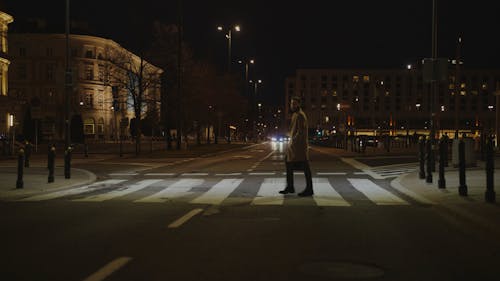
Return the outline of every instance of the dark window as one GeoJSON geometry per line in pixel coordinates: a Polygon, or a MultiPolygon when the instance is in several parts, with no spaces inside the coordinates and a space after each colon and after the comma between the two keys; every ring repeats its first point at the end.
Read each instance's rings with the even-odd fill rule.
{"type": "Polygon", "coordinates": [[[21,57],[25,57],[26,55],[26,48],[22,47],[19,49],[19,54],[21,57]]]}
{"type": "Polygon", "coordinates": [[[91,64],[86,64],[85,67],[85,78],[88,80],[92,80],[94,79],[94,75],[93,70],[94,72],[93,65],[91,64]]]}
{"type": "Polygon", "coordinates": [[[94,55],[92,50],[86,50],[85,55],[86,58],[94,58],[94,55]]]}

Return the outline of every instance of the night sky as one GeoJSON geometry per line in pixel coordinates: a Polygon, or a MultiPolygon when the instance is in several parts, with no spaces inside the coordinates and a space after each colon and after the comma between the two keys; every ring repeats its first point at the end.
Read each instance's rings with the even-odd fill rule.
{"type": "MultiPolygon", "coordinates": [[[[298,68],[379,68],[384,67],[399,68],[431,55],[431,35],[432,1],[321,1],[309,0],[297,5],[289,1],[205,1],[183,0],[183,11],[185,39],[194,50],[197,58],[208,59],[218,64],[222,70],[227,60],[227,42],[222,33],[217,32],[216,25],[241,24],[242,32],[233,34],[233,60],[240,58],[256,58],[253,76],[265,81],[261,92],[269,103],[282,104],[284,92],[284,79],[298,68]]],[[[455,57],[457,36],[461,33],[464,41],[462,53],[466,66],[500,68],[500,1],[449,1],[439,0],[438,4],[439,28],[438,55],[444,57],[455,57]]],[[[152,21],[158,20],[164,23],[175,23],[177,19],[177,1],[144,0],[138,1],[104,1],[86,0],[82,1],[72,1],[71,16],[73,20],[88,22],[91,35],[101,36],[112,39],[133,51],[140,46],[139,42],[150,34],[152,21]]],[[[65,0],[48,1],[27,0],[23,1],[4,1],[4,10],[18,20],[26,18],[45,18],[63,33],[65,0]]]]}

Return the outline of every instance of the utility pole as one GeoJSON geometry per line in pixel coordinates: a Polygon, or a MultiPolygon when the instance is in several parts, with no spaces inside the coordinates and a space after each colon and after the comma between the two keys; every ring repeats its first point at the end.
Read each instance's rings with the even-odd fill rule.
{"type": "Polygon", "coordinates": [[[456,52],[456,66],[455,71],[456,69],[455,76],[455,132],[457,132],[457,136],[458,136],[459,126],[459,100],[461,97],[461,80],[460,75],[461,77],[460,68],[460,59],[461,47],[462,39],[460,35],[459,35],[456,52]]]}
{"type": "Polygon", "coordinates": [[[71,138],[70,131],[70,124],[69,117],[71,94],[72,81],[72,77],[70,67],[70,47],[69,42],[70,20],[69,22],[70,16],[69,17],[70,9],[70,0],[66,0],[66,9],[65,30],[66,52],[66,60],[65,65],[66,63],[65,82],[65,93],[64,97],[65,105],[64,113],[65,139],[65,150],[70,146],[70,139],[71,138]]]}
{"type": "Polygon", "coordinates": [[[179,103],[178,103],[177,126],[177,138],[176,147],[178,150],[181,149],[181,143],[183,124],[183,109],[182,76],[182,49],[183,29],[182,4],[182,0],[178,0],[178,47],[177,70],[177,74],[178,94],[177,98],[179,103]]]}

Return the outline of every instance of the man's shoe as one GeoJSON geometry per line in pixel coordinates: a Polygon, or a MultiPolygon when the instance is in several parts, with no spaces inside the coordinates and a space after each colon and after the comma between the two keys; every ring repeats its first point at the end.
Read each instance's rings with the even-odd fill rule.
{"type": "Polygon", "coordinates": [[[293,193],[295,192],[294,188],[286,188],[283,190],[279,191],[280,194],[284,194],[293,193]]]}
{"type": "Polygon", "coordinates": [[[298,196],[303,197],[308,197],[313,195],[315,193],[311,190],[305,190],[303,191],[299,193],[298,192],[298,196]]]}

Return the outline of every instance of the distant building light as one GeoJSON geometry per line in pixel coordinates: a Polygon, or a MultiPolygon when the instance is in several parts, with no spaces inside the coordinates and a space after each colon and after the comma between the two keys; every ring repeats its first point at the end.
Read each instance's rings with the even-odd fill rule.
{"type": "Polygon", "coordinates": [[[329,116],[325,116],[325,122],[328,123],[329,121],[329,116]]]}
{"type": "Polygon", "coordinates": [[[411,70],[412,69],[412,65],[410,64],[408,64],[407,67],[408,70],[411,70]]]}
{"type": "Polygon", "coordinates": [[[491,110],[493,110],[494,106],[492,105],[488,105],[488,109],[491,110]]]}
{"type": "Polygon", "coordinates": [[[14,116],[15,115],[11,114],[9,116],[9,125],[10,127],[14,126],[14,116]]]}
{"type": "Polygon", "coordinates": [[[445,106],[443,105],[441,105],[441,111],[444,112],[445,110],[445,106]]]}

